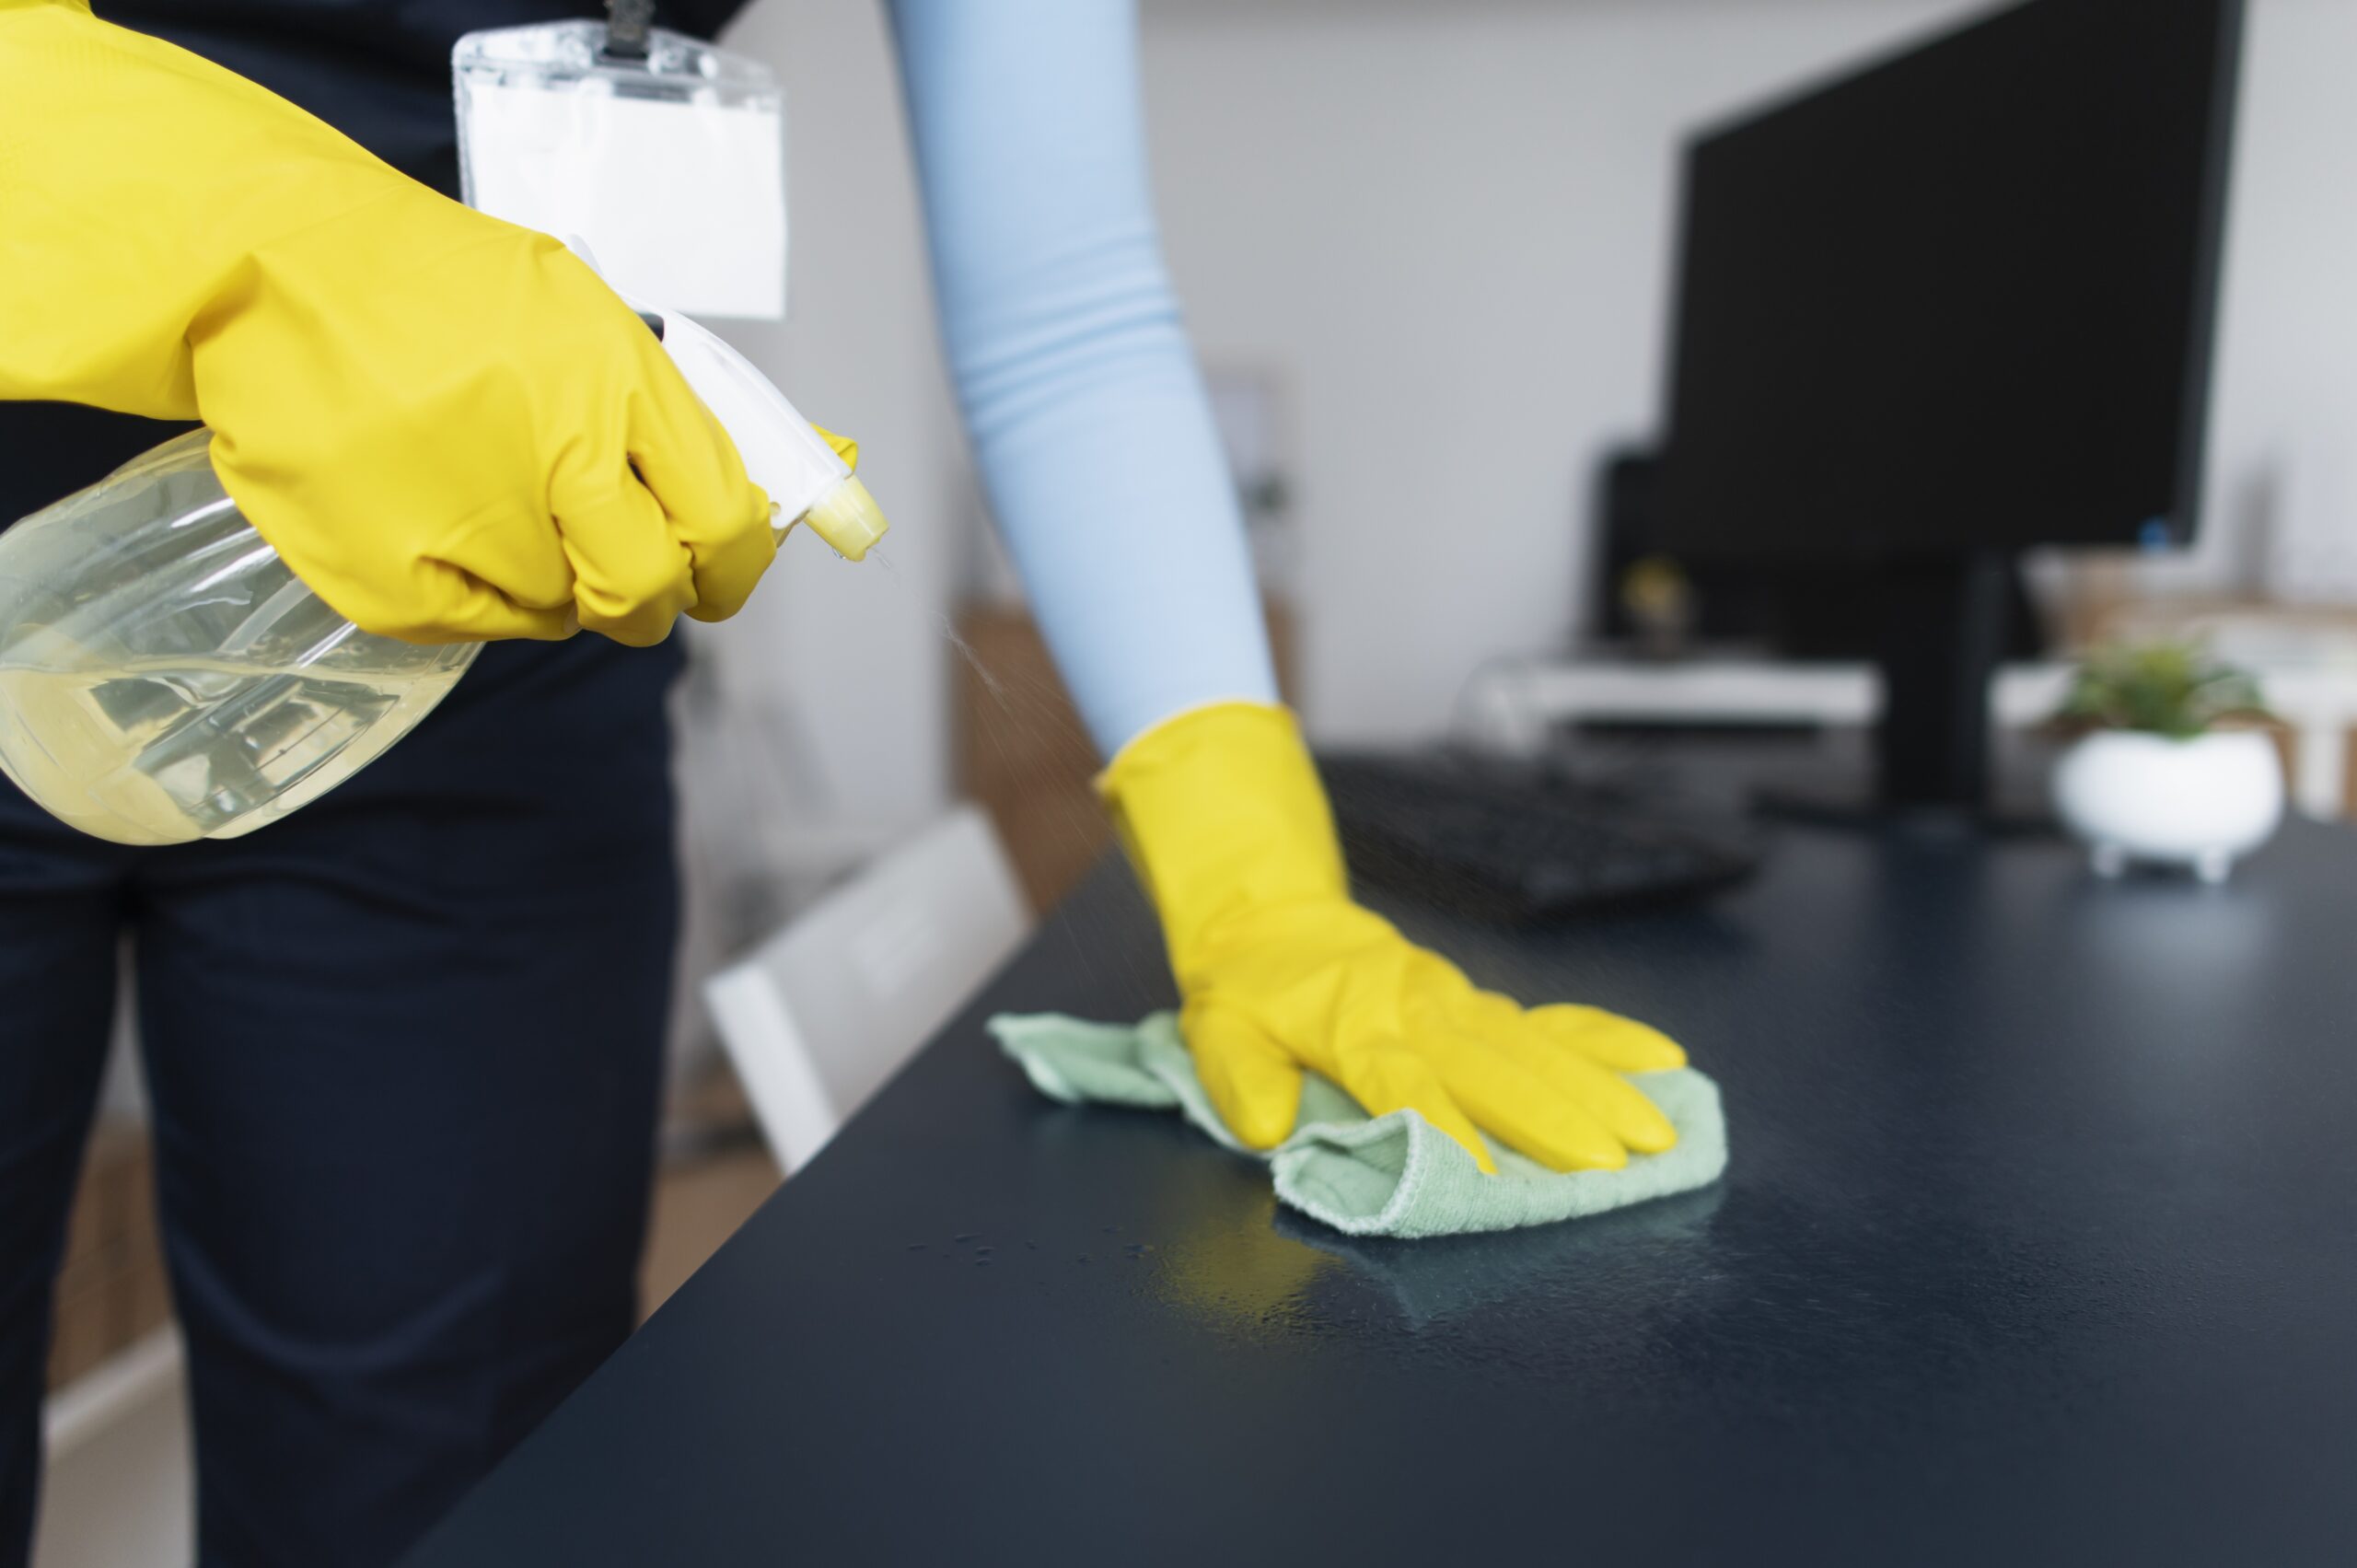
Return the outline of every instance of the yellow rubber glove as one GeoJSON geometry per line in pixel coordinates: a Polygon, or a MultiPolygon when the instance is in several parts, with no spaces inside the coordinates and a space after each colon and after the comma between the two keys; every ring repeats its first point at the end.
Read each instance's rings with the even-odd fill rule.
{"type": "Polygon", "coordinates": [[[402,176],[321,122],[245,79],[160,41],[94,20],[78,0],[0,0],[0,398],[62,400],[210,425],[215,470],[247,517],[308,584],[363,629],[415,641],[564,637],[582,626],[637,645],[663,639],[679,612],[717,621],[741,606],[774,554],[767,498],[747,478],[737,452],[640,321],[596,275],[551,238],[477,214],[402,176]]]}
{"type": "Polygon", "coordinates": [[[1682,1066],[1685,1052],[1654,1028],[1591,1007],[1560,1005],[1525,1010],[1504,996],[1478,990],[1448,961],[1407,941],[1388,923],[1352,901],[1326,796],[1290,713],[1238,702],[1191,711],[1159,725],[1123,747],[1100,781],[1130,857],[1160,914],[1183,1005],[1180,1022],[1202,1083],[1228,1127],[1247,1144],[1271,1148],[1294,1130],[1305,1066],[1329,1076],[1374,1115],[1411,1108],[1495,1170],[1476,1127],[1552,1169],[1616,1168],[1633,1152],[1660,1152],[1677,1141],[1671,1122],[1622,1074],[1682,1066]]]}

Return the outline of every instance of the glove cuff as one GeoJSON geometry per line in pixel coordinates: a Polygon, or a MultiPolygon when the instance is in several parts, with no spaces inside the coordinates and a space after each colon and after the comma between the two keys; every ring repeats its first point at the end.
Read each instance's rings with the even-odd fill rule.
{"type": "Polygon", "coordinates": [[[1346,873],[1327,798],[1293,714],[1283,707],[1234,701],[1187,711],[1145,731],[1122,748],[1097,781],[1129,858],[1161,916],[1175,969],[1185,977],[1189,954],[1213,927],[1233,916],[1277,904],[1347,898],[1346,873]]]}
{"type": "MultiPolygon", "coordinates": [[[[93,17],[79,0],[0,8],[0,168],[6,169],[8,244],[0,248],[0,397],[66,401],[172,420],[197,417],[186,340],[233,311],[257,250],[340,218],[408,180],[313,116],[228,70],[161,41],[93,17]]],[[[347,247],[347,256],[368,252],[365,238],[347,247]]]]}

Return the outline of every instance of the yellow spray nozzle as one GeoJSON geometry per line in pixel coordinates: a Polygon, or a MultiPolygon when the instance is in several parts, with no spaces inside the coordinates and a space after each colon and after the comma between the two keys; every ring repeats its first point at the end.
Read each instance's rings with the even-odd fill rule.
{"type": "Polygon", "coordinates": [[[856,563],[884,536],[889,525],[863,482],[854,477],[846,479],[815,502],[802,517],[836,552],[856,563]]]}

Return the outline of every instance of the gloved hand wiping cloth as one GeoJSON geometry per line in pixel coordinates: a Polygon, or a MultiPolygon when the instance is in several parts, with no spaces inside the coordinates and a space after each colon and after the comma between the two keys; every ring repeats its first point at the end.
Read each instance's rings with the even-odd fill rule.
{"type": "MultiPolygon", "coordinates": [[[[1296,1124],[1268,1157],[1278,1200],[1349,1235],[1408,1238],[1508,1230],[1589,1215],[1706,1186],[1723,1173],[1727,1158],[1726,1134],[1716,1085],[1689,1067],[1640,1075],[1639,1082],[1676,1129],[1678,1140],[1666,1152],[1636,1156],[1620,1168],[1554,1172],[1502,1146],[1485,1148],[1494,1169],[1477,1165],[1469,1151],[1411,1109],[1373,1119],[1331,1082],[1312,1073],[1304,1080],[1296,1124]]],[[[1247,1154],[1212,1103],[1172,1016],[1164,1012],[1131,1027],[1091,1023],[1051,1015],[994,1016],[988,1025],[1003,1049],[1041,1093],[1061,1101],[1177,1110],[1209,1137],[1247,1154]]]]}
{"type": "Polygon", "coordinates": [[[1561,1005],[1529,1009],[1472,985],[1452,963],[1408,941],[1390,923],[1352,900],[1324,791],[1291,714],[1275,706],[1232,702],[1178,714],[1128,743],[1101,780],[1129,855],[1159,913],[1183,1005],[1179,1024],[1203,1087],[1224,1123],[1244,1145],[1269,1150],[1295,1131],[1305,1068],[1333,1081],[1374,1117],[1408,1108],[1458,1144],[1485,1172],[1496,1165],[1477,1127],[1550,1170],[1611,1169],[1676,1144],[1678,1128],[1625,1074],[1682,1068],[1685,1052],[1654,1028],[1591,1007],[1561,1005]]]}

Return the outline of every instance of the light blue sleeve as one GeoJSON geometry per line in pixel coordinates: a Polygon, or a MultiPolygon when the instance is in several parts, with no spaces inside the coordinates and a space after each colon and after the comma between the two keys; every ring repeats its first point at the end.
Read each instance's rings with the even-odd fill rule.
{"type": "Polygon", "coordinates": [[[946,348],[987,494],[1050,647],[1096,742],[1105,756],[1164,717],[1218,700],[1276,701],[1274,679],[1236,497],[1161,253],[1147,179],[1133,4],[1127,0],[890,0],[946,348]]]}

